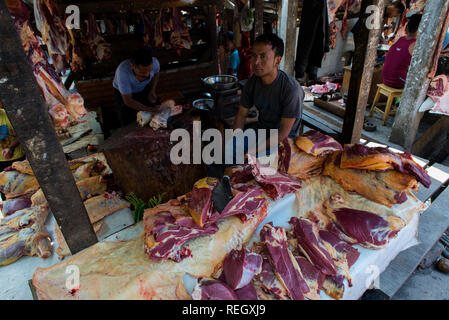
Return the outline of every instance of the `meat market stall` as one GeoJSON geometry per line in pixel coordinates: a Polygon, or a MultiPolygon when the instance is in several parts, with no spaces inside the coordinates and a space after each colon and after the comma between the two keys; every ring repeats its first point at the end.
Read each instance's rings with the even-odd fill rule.
{"type": "Polygon", "coordinates": [[[183,103],[184,96],[197,91],[201,86],[201,78],[218,73],[217,42],[217,9],[222,1],[197,1],[193,2],[175,1],[77,1],[55,0],[61,12],[65,12],[65,8],[70,5],[76,5],[80,8],[81,20],[80,30],[73,30],[73,35],[77,57],[76,63],[71,63],[71,71],[66,81],[66,86],[74,85],[77,91],[81,93],[92,109],[98,112],[100,121],[107,136],[117,127],[117,118],[115,110],[114,92],[112,84],[115,71],[121,62],[129,58],[136,49],[144,47],[151,48],[152,54],[160,61],[161,69],[157,90],[160,100],[173,99],[178,103],[183,103]]]}
{"type": "Polygon", "coordinates": [[[262,165],[252,157],[249,165],[234,167],[229,170],[230,184],[233,195],[224,207],[217,200],[217,191],[227,183],[213,178],[205,178],[196,182],[191,192],[145,212],[144,221],[107,239],[115,242],[101,242],[62,262],[49,268],[37,269],[32,277],[39,299],[305,299],[358,299],[397,254],[415,244],[420,214],[426,207],[413,194],[419,183],[429,187],[429,176],[409,156],[394,153],[384,148],[372,148],[356,145],[343,148],[334,140],[313,130],[289,143],[290,157],[280,159],[279,171],[262,165]],[[65,287],[64,269],[74,264],[80,267],[80,288],[69,290],[65,287]],[[377,186],[377,193],[372,193],[373,183],[377,186]]]}
{"type": "MultiPolygon", "coordinates": [[[[138,124],[118,130],[101,147],[101,152],[66,162],[62,143],[58,141],[47,114],[34,113],[48,134],[40,141],[50,141],[54,150],[47,150],[45,144],[35,151],[36,139],[19,123],[11,94],[5,96],[7,110],[17,124],[27,150],[29,161],[17,162],[0,174],[0,187],[7,199],[1,208],[6,217],[0,220],[0,254],[2,298],[43,299],[238,299],[243,300],[302,299],[358,299],[397,255],[415,244],[421,214],[427,207],[413,194],[420,188],[428,188],[432,182],[427,173],[410,154],[394,152],[387,148],[354,144],[342,146],[336,140],[312,129],[294,140],[284,141],[279,150],[279,160],[274,167],[267,167],[250,155],[248,164],[228,168],[224,179],[206,177],[202,166],[176,166],[170,163],[169,135],[174,128],[191,129],[193,116],[188,105],[177,105],[171,100],[156,114],[138,113],[138,124]],[[133,204],[134,218],[120,191],[137,193],[142,199],[164,194],[167,198],[152,198],[147,204],[134,197],[127,198],[133,204]],[[80,284],[67,287],[67,266],[79,267],[80,284]],[[146,207],[142,221],[137,223],[139,216],[146,207]],[[81,232],[80,240],[73,236],[75,231],[81,232]],[[62,186],[60,195],[56,186],[62,186]]],[[[45,101],[40,97],[29,99],[42,111],[49,107],[80,111],[80,96],[69,98],[57,77],[53,78],[40,64],[36,74],[22,72],[35,93],[42,93],[45,101]],[[45,85],[39,88],[31,77],[44,78],[45,85]],[[60,105],[50,103],[55,94],[60,105]]],[[[98,57],[108,57],[107,45],[96,34],[91,40],[98,57]]],[[[57,129],[68,120],[50,112],[57,129]]],[[[51,57],[55,67],[64,62],[64,54],[51,57]]],[[[117,9],[116,1],[105,1],[104,10],[117,9]]],[[[0,57],[11,58],[0,44],[0,57]]],[[[76,132],[81,139],[84,130],[81,126],[76,132]]],[[[10,79],[18,87],[17,74],[10,79]]],[[[11,28],[6,33],[13,40],[11,28]]],[[[6,18],[0,9],[0,19],[6,18]]]]}

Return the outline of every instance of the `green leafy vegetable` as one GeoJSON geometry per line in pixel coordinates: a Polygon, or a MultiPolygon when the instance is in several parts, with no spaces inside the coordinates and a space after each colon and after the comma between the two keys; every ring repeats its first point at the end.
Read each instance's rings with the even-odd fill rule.
{"type": "Polygon", "coordinates": [[[157,196],[155,196],[151,198],[146,202],[139,198],[132,192],[126,196],[126,200],[132,205],[134,209],[133,214],[134,212],[134,219],[135,223],[136,223],[142,220],[143,218],[144,211],[149,208],[153,208],[161,204],[166,193],[165,192],[157,196]]]}

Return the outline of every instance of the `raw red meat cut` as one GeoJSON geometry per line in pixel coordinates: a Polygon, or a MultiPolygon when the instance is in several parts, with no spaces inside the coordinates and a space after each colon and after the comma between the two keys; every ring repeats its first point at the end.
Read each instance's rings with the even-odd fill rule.
{"type": "Polygon", "coordinates": [[[215,212],[214,211],[212,200],[212,191],[219,182],[217,178],[204,178],[195,183],[192,191],[192,195],[190,200],[188,204],[188,210],[194,221],[198,226],[202,227],[208,222],[211,217],[215,212]]]}
{"type": "Polygon", "coordinates": [[[278,171],[284,173],[288,173],[292,156],[291,139],[287,138],[285,140],[280,143],[278,152],[279,156],[278,167],[278,171]]]}
{"type": "Polygon", "coordinates": [[[235,290],[235,294],[237,295],[239,301],[240,300],[258,300],[258,296],[255,288],[253,284],[251,283],[241,289],[235,290]]]}
{"type": "Polygon", "coordinates": [[[195,300],[238,300],[238,298],[234,291],[221,281],[210,278],[203,278],[199,280],[192,293],[192,299],[195,300]]]}
{"type": "Polygon", "coordinates": [[[225,175],[229,176],[230,178],[230,182],[231,186],[238,184],[246,183],[254,179],[253,175],[252,174],[252,166],[250,165],[240,165],[236,166],[230,167],[225,170],[225,175]]]}
{"type": "Polygon", "coordinates": [[[241,221],[246,221],[257,215],[261,214],[261,210],[266,210],[267,202],[265,198],[262,194],[263,189],[255,185],[254,187],[244,192],[240,192],[235,195],[233,199],[229,202],[220,214],[216,209],[208,221],[211,222],[215,222],[230,216],[235,215],[240,215],[241,221]]]}
{"type": "Polygon", "coordinates": [[[225,259],[223,263],[223,271],[225,278],[226,283],[234,290],[241,289],[246,286],[250,284],[254,276],[260,273],[262,269],[262,265],[263,259],[259,254],[250,252],[247,248],[244,247],[240,250],[232,250],[225,259]]]}
{"type": "Polygon", "coordinates": [[[439,101],[440,97],[442,97],[449,87],[449,76],[445,75],[439,75],[432,80],[430,84],[427,92],[427,96],[429,96],[432,100],[436,102],[439,101]]]}
{"type": "Polygon", "coordinates": [[[419,165],[414,161],[410,153],[404,153],[400,155],[402,162],[402,166],[394,168],[402,173],[405,173],[410,175],[416,178],[424,187],[429,188],[432,182],[431,181],[430,177],[426,171],[419,165]]]}
{"type": "MultiPolygon", "coordinates": [[[[326,155],[314,156],[306,153],[298,148],[292,139],[289,139],[290,153],[290,161],[288,167],[289,168],[287,174],[295,178],[300,179],[308,179],[314,176],[320,175],[323,169],[324,162],[327,156],[326,155]]],[[[286,173],[284,172],[280,170],[280,172],[286,173]]]]}
{"type": "Polygon", "coordinates": [[[419,186],[415,178],[409,174],[405,174],[395,170],[389,170],[382,172],[352,169],[340,169],[341,152],[336,152],[329,156],[325,162],[323,174],[329,176],[342,186],[346,191],[355,192],[374,202],[390,207],[395,204],[403,203],[408,199],[405,192],[411,189],[416,190],[419,186]]]}
{"type": "Polygon", "coordinates": [[[325,230],[320,230],[319,234],[332,257],[338,269],[338,274],[335,276],[326,276],[326,280],[323,286],[326,294],[336,299],[341,299],[343,296],[345,288],[343,280],[347,279],[349,287],[352,287],[352,279],[349,271],[350,267],[354,264],[360,255],[359,251],[348,243],[342,240],[334,234],[325,230]]]}
{"type": "Polygon", "coordinates": [[[322,289],[324,281],[326,276],[317,268],[304,257],[296,257],[297,262],[306,282],[311,290],[306,295],[306,297],[312,300],[320,300],[320,290],[322,289]]]}
{"type": "Polygon", "coordinates": [[[202,228],[195,223],[188,213],[180,203],[175,200],[165,205],[160,206],[153,209],[149,209],[144,213],[145,245],[145,253],[153,260],[159,261],[170,259],[174,261],[179,262],[190,255],[189,249],[185,247],[186,242],[195,238],[213,234],[218,231],[218,227],[214,224],[210,224],[206,225],[202,228]]]}
{"type": "Polygon", "coordinates": [[[264,290],[268,292],[278,299],[282,300],[286,300],[290,299],[289,294],[287,290],[284,286],[278,279],[273,269],[268,260],[268,258],[264,258],[262,266],[262,271],[259,276],[257,276],[258,280],[257,284],[261,286],[264,290]]]}
{"type": "Polygon", "coordinates": [[[331,153],[335,151],[342,151],[343,149],[340,143],[331,137],[323,134],[321,132],[314,130],[310,130],[302,135],[298,137],[295,141],[296,146],[303,151],[311,155],[315,156],[319,156],[331,153]]]}
{"type": "Polygon", "coordinates": [[[323,284],[323,288],[326,294],[334,299],[338,300],[342,298],[344,294],[345,287],[344,282],[345,278],[343,275],[339,274],[335,276],[326,276],[325,280],[323,284]]]}
{"type": "Polygon", "coordinates": [[[385,217],[369,212],[347,208],[328,209],[326,213],[336,225],[349,239],[351,243],[356,243],[364,247],[371,249],[381,249],[386,247],[390,239],[395,237],[405,224],[401,219],[392,217],[385,218],[385,217]]]}
{"type": "Polygon", "coordinates": [[[340,168],[345,169],[373,170],[377,171],[396,170],[401,173],[410,175],[414,177],[427,188],[430,186],[431,182],[430,178],[426,171],[413,160],[411,154],[408,153],[398,154],[386,148],[380,147],[371,148],[358,144],[353,145],[346,145],[341,157],[340,168]]]}
{"type": "Polygon", "coordinates": [[[301,251],[307,258],[314,265],[325,275],[337,275],[337,269],[331,256],[319,236],[319,231],[317,225],[308,219],[292,217],[289,222],[293,227],[293,231],[295,236],[298,241],[298,244],[301,251]]]}
{"type": "Polygon", "coordinates": [[[259,161],[254,157],[248,154],[249,162],[252,166],[252,174],[256,180],[273,200],[278,200],[282,198],[287,194],[296,192],[301,186],[301,181],[295,178],[289,176],[285,174],[277,172],[274,168],[261,165],[259,161]]]}
{"type": "Polygon", "coordinates": [[[339,84],[335,84],[330,82],[326,82],[325,84],[321,85],[313,85],[308,88],[310,91],[311,92],[315,94],[323,94],[333,92],[339,89],[340,87],[340,85],[339,84]]]}
{"type": "Polygon", "coordinates": [[[323,242],[327,242],[338,254],[342,256],[344,255],[347,262],[349,268],[354,265],[358,258],[359,258],[360,254],[358,250],[348,243],[340,239],[334,234],[326,230],[320,230],[319,235],[323,242]]]}
{"type": "Polygon", "coordinates": [[[288,247],[286,233],[284,228],[274,227],[270,224],[266,224],[261,231],[260,237],[265,244],[266,249],[269,254],[269,260],[278,278],[287,290],[291,299],[296,300],[304,300],[304,294],[308,293],[310,289],[304,280],[297,262],[292,253],[288,247]]]}
{"type": "Polygon", "coordinates": [[[371,170],[384,171],[393,169],[394,165],[399,166],[401,165],[401,160],[399,156],[385,147],[376,147],[372,148],[359,144],[352,145],[345,145],[344,150],[341,157],[340,168],[345,169],[352,168],[350,169],[371,170]]]}

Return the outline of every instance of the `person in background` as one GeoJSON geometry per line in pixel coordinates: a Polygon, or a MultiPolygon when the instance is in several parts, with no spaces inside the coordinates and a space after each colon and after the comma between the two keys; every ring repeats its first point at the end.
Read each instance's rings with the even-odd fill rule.
{"type": "Polygon", "coordinates": [[[230,58],[227,72],[229,75],[233,75],[236,76],[240,64],[240,60],[239,53],[234,42],[234,36],[233,32],[230,31],[226,33],[225,38],[226,42],[225,47],[227,52],[230,53],[230,58]]]}
{"type": "Polygon", "coordinates": [[[279,143],[284,141],[288,137],[294,138],[299,135],[300,125],[302,118],[302,109],[305,93],[297,81],[279,69],[280,64],[284,53],[284,41],[275,34],[264,34],[256,38],[253,47],[253,52],[251,61],[254,74],[247,82],[242,91],[239,110],[233,125],[233,129],[279,129],[278,137],[279,143]],[[259,112],[258,122],[246,128],[245,125],[247,116],[249,111],[254,105],[259,112]]]}
{"type": "Polygon", "coordinates": [[[388,40],[395,37],[394,36],[395,34],[398,29],[401,22],[401,18],[403,15],[406,9],[405,5],[399,0],[394,1],[396,2],[389,2],[386,7],[385,9],[384,16],[384,24],[388,26],[391,32],[389,38],[388,36],[388,40]]]}
{"type": "Polygon", "coordinates": [[[160,65],[158,59],[152,56],[151,51],[145,48],[136,50],[131,58],[122,62],[118,67],[115,73],[113,84],[115,95],[116,103],[118,110],[122,127],[132,123],[136,121],[137,111],[157,112],[159,110],[154,106],[158,105],[158,100],[156,92],[159,79],[160,65]]]}
{"type": "Polygon", "coordinates": [[[406,29],[407,35],[399,39],[389,50],[386,56],[385,63],[383,69],[383,83],[387,86],[400,89],[404,88],[410,63],[414,49],[419,26],[422,15],[416,14],[410,18],[406,29]]]}
{"type": "Polygon", "coordinates": [[[404,5],[401,1],[398,0],[394,2],[390,2],[385,9],[384,18],[384,19],[388,19],[397,18],[401,17],[405,11],[406,7],[404,5]]]}
{"type": "Polygon", "coordinates": [[[21,161],[25,160],[25,156],[19,141],[16,136],[15,132],[0,101],[0,145],[1,149],[0,158],[0,172],[6,168],[12,165],[13,162],[17,161],[21,161]]]}

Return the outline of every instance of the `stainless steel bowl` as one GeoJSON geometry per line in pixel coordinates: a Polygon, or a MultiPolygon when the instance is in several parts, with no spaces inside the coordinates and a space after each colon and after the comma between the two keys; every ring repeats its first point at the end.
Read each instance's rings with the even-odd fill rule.
{"type": "Polygon", "coordinates": [[[203,111],[211,111],[214,107],[214,100],[210,99],[198,99],[193,102],[193,107],[196,109],[203,111]]]}
{"type": "Polygon", "coordinates": [[[234,76],[226,75],[219,75],[217,76],[211,76],[204,79],[202,79],[204,84],[209,87],[215,90],[227,90],[233,88],[238,82],[238,78],[234,76]]]}

